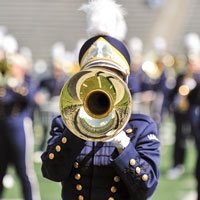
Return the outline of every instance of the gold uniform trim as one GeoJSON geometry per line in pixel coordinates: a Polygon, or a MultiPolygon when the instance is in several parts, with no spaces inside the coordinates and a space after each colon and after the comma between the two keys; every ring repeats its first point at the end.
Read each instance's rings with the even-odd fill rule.
{"type": "Polygon", "coordinates": [[[74,168],[78,169],[77,168],[79,167],[79,163],[77,162],[74,163],[74,168]]]}
{"type": "Polygon", "coordinates": [[[79,195],[78,198],[78,200],[84,200],[84,196],[83,195],[79,195]]]}
{"type": "Polygon", "coordinates": [[[130,128],[126,130],[126,132],[127,134],[132,133],[133,130],[130,128]]]}
{"type": "Polygon", "coordinates": [[[115,176],[114,178],[114,182],[119,182],[120,181],[120,177],[119,176],[115,176]]]}
{"type": "Polygon", "coordinates": [[[82,190],[82,185],[78,184],[77,183],[76,188],[79,192],[80,191],[82,190]]]}
{"type": "Polygon", "coordinates": [[[61,140],[64,145],[67,141],[67,138],[65,137],[63,137],[62,140],[61,140]]]}
{"type": "Polygon", "coordinates": [[[54,159],[54,154],[52,153],[49,154],[49,158],[50,160],[54,159]]]}
{"type": "Polygon", "coordinates": [[[81,175],[78,173],[77,174],[76,173],[74,177],[76,180],[80,180],[81,179],[81,175]]]}
{"type": "Polygon", "coordinates": [[[146,174],[145,173],[142,177],[143,182],[144,181],[147,181],[148,179],[148,175],[146,174]]]}
{"type": "Polygon", "coordinates": [[[56,147],[56,151],[59,152],[61,151],[61,148],[58,144],[56,147]]]}
{"type": "Polygon", "coordinates": [[[141,171],[140,167],[136,167],[136,172],[138,175],[141,171]]]}
{"type": "Polygon", "coordinates": [[[116,193],[117,192],[117,188],[114,186],[112,186],[110,190],[112,193],[116,193]]]}
{"type": "Polygon", "coordinates": [[[133,166],[136,164],[136,160],[134,159],[130,159],[129,163],[132,167],[133,166]]]}

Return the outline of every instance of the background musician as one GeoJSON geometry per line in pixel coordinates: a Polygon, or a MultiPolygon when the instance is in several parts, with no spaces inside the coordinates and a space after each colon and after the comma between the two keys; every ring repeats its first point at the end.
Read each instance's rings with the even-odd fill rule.
{"type": "Polygon", "coordinates": [[[194,100],[189,99],[190,94],[196,87],[199,80],[199,56],[200,42],[199,37],[195,34],[191,33],[185,36],[185,44],[187,48],[187,61],[185,66],[183,66],[183,70],[177,75],[175,88],[171,90],[169,96],[169,100],[170,108],[174,116],[175,124],[175,141],[173,153],[173,166],[167,173],[167,177],[170,179],[177,179],[183,174],[185,170],[184,165],[186,154],[187,147],[186,142],[188,138],[193,138],[194,134],[194,125],[191,125],[197,122],[194,118],[195,114],[192,103],[197,98],[192,95],[194,98],[194,100]]]}
{"type": "Polygon", "coordinates": [[[0,196],[2,195],[3,189],[3,179],[6,174],[9,164],[13,165],[21,182],[22,192],[23,196],[25,200],[40,199],[39,189],[37,187],[37,180],[34,171],[32,158],[34,146],[34,139],[32,123],[32,119],[34,100],[35,89],[31,83],[28,73],[29,67],[25,57],[14,51],[12,54],[5,53],[6,57],[5,58],[7,65],[7,72],[2,76],[6,76],[6,82],[0,86],[0,128],[1,126],[0,135],[0,151],[1,155],[0,160],[0,196]]]}

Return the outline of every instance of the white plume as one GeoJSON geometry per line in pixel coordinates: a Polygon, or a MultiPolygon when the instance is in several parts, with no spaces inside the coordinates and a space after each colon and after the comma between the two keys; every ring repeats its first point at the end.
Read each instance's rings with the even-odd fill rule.
{"type": "Polygon", "coordinates": [[[132,54],[138,53],[142,53],[143,49],[143,43],[141,39],[137,37],[132,37],[129,42],[129,48],[132,54]]]}
{"type": "Polygon", "coordinates": [[[103,34],[108,35],[117,39],[121,40],[121,41],[125,39],[127,28],[126,23],[124,18],[125,12],[125,10],[118,4],[113,0],[90,0],[88,4],[83,4],[85,5],[81,6],[80,10],[84,11],[87,15],[88,25],[88,37],[92,37],[96,35],[103,34]]]}
{"type": "Polygon", "coordinates": [[[200,50],[200,38],[198,34],[196,33],[190,32],[192,33],[188,33],[185,37],[185,39],[184,43],[185,41],[185,46],[188,51],[194,51],[199,52],[200,50]]]}

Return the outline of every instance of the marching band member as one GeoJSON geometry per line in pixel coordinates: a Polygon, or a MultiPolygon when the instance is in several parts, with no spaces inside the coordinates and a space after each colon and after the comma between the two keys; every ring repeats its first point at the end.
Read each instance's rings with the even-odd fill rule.
{"type": "MultiPolygon", "coordinates": [[[[193,88],[188,95],[188,99],[190,106],[190,110],[189,117],[191,124],[191,130],[194,136],[197,150],[197,160],[196,164],[195,175],[197,183],[197,195],[198,200],[200,200],[200,174],[199,170],[200,166],[200,40],[199,36],[195,34],[195,35],[198,39],[199,40],[195,41],[195,49],[193,48],[189,55],[191,68],[192,68],[194,77],[194,86],[193,88]]],[[[194,34],[193,32],[192,36],[194,34]]]]}
{"type": "Polygon", "coordinates": [[[43,131],[43,137],[39,146],[39,151],[43,151],[45,146],[50,125],[49,123],[51,120],[53,118],[58,114],[57,109],[59,104],[58,99],[60,93],[63,86],[66,81],[66,77],[64,75],[62,68],[54,65],[53,70],[53,75],[50,77],[42,79],[39,84],[36,95],[35,96],[35,100],[37,104],[39,107],[40,116],[42,121],[43,131]],[[44,116],[44,114],[48,115],[50,116],[44,116]]]}
{"type": "MultiPolygon", "coordinates": [[[[105,141],[91,141],[78,137],[71,132],[64,122],[61,116],[56,117],[53,121],[50,133],[51,137],[48,142],[47,150],[42,155],[42,170],[43,176],[53,181],[62,182],[62,200],[73,199],[77,199],[81,200],[85,199],[98,200],[106,199],[111,200],[117,199],[122,200],[134,199],[135,200],[144,200],[149,198],[155,191],[158,183],[159,175],[159,167],[160,153],[159,149],[160,143],[157,137],[157,127],[153,120],[147,116],[138,114],[132,114],[125,128],[115,136],[105,141]]],[[[80,8],[88,14],[89,24],[88,32],[90,37],[83,45],[79,54],[79,63],[81,68],[90,70],[95,66],[109,71],[109,73],[116,73],[120,80],[126,84],[128,79],[130,64],[130,57],[126,47],[122,41],[125,37],[126,25],[123,18],[124,12],[120,5],[116,4],[113,0],[94,0],[80,8]]],[[[75,108],[71,107],[72,111],[75,108]]]]}
{"type": "Polygon", "coordinates": [[[174,116],[175,124],[175,141],[173,153],[173,166],[167,173],[167,179],[176,179],[180,177],[184,173],[185,169],[184,164],[186,152],[186,141],[189,135],[193,137],[195,130],[194,132],[192,123],[197,121],[193,121],[195,114],[193,107],[191,103],[192,102],[189,98],[190,94],[194,90],[196,86],[199,81],[199,64],[195,60],[198,60],[196,56],[194,60],[194,54],[195,56],[197,51],[200,47],[200,40],[195,35],[191,34],[187,34],[185,37],[185,42],[187,49],[187,62],[185,68],[185,70],[177,75],[176,83],[174,88],[170,91],[169,98],[169,104],[174,116]]]}
{"type": "Polygon", "coordinates": [[[197,188],[198,200],[200,200],[200,171],[199,173],[200,165],[200,61],[200,56],[199,54],[198,69],[198,74],[196,74],[198,77],[198,81],[195,87],[190,93],[188,98],[190,103],[190,113],[189,117],[190,117],[192,133],[194,134],[195,141],[197,149],[197,156],[196,171],[195,175],[197,182],[197,188]]]}
{"type": "Polygon", "coordinates": [[[166,61],[165,61],[167,56],[168,58],[170,54],[167,51],[167,44],[165,38],[160,36],[158,36],[153,39],[152,46],[153,50],[149,52],[149,56],[147,53],[147,59],[148,61],[148,58],[151,63],[152,69],[150,69],[150,66],[146,65],[148,67],[144,67],[144,69],[149,76],[151,80],[151,85],[153,92],[152,91],[153,97],[153,99],[151,107],[151,115],[153,119],[154,119],[158,126],[160,128],[163,121],[163,117],[166,110],[169,90],[167,87],[167,81],[168,77],[166,61]]]}
{"type": "Polygon", "coordinates": [[[43,130],[43,136],[41,142],[39,146],[39,156],[41,156],[41,152],[44,150],[47,139],[49,129],[51,124],[50,123],[53,118],[58,114],[59,109],[59,105],[58,98],[62,88],[67,80],[66,75],[64,72],[64,68],[63,59],[65,52],[65,48],[63,43],[59,42],[58,42],[53,45],[51,52],[52,50],[52,74],[48,77],[46,77],[40,80],[35,97],[36,104],[38,105],[39,112],[39,116],[41,119],[43,130]]]}
{"type": "Polygon", "coordinates": [[[142,83],[145,81],[142,81],[141,74],[142,56],[143,44],[141,39],[137,37],[134,37],[130,39],[129,44],[129,50],[131,58],[132,63],[131,64],[130,70],[130,74],[128,78],[128,85],[132,96],[136,93],[141,92],[142,88],[142,83]]]}
{"type": "Polygon", "coordinates": [[[40,199],[39,189],[37,187],[37,179],[34,171],[32,158],[34,145],[34,139],[32,123],[32,116],[34,101],[34,94],[35,90],[29,79],[26,79],[28,67],[25,58],[21,55],[15,52],[11,54],[7,55],[7,61],[9,66],[7,71],[8,75],[7,80],[5,84],[0,86],[0,125],[1,129],[0,134],[0,151],[2,156],[0,158],[0,196],[2,195],[3,187],[2,182],[9,164],[13,164],[20,179],[22,186],[22,193],[25,200],[40,199]]]}
{"type": "Polygon", "coordinates": [[[133,104],[135,103],[135,105],[133,105],[133,113],[141,113],[145,114],[150,115],[151,112],[150,109],[152,102],[153,98],[152,91],[152,85],[150,77],[146,74],[142,68],[143,62],[143,43],[141,39],[137,37],[132,37],[129,42],[129,50],[131,57],[130,74],[128,78],[128,84],[131,94],[132,95],[134,99],[133,104]]]}

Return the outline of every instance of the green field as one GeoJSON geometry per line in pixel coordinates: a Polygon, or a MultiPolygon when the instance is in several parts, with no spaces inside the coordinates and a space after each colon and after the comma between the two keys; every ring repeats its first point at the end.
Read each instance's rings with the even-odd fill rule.
{"type": "MultiPolygon", "coordinates": [[[[163,143],[161,146],[161,156],[160,169],[161,175],[159,181],[158,187],[156,191],[150,200],[182,200],[190,192],[195,190],[196,186],[196,182],[194,176],[194,170],[196,159],[196,152],[194,143],[191,139],[187,143],[187,152],[185,164],[185,171],[184,175],[180,178],[176,180],[168,180],[166,177],[166,171],[171,167],[172,163],[172,150],[173,144],[168,143],[166,140],[170,140],[171,136],[166,135],[163,143]]],[[[41,163],[35,163],[35,169],[38,178],[42,200],[57,200],[61,199],[60,196],[60,189],[61,191],[60,183],[53,182],[46,179],[42,177],[41,170],[41,163]]],[[[10,167],[8,172],[14,176],[15,182],[14,186],[10,189],[6,189],[4,193],[4,199],[19,199],[22,197],[20,193],[20,186],[18,178],[15,175],[14,169],[10,167]]],[[[167,134],[166,129],[172,134],[173,130],[171,123],[165,123],[165,129],[162,129],[163,133],[161,134],[167,134]]],[[[193,198],[188,200],[194,200],[193,198]]]]}

